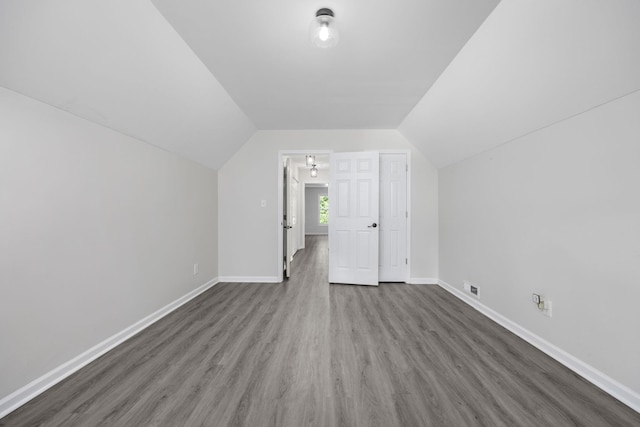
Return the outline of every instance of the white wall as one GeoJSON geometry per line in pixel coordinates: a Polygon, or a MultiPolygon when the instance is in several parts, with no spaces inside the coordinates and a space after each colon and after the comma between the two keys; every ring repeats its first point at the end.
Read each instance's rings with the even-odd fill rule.
{"type": "Polygon", "coordinates": [[[464,161],[440,170],[440,279],[460,289],[464,280],[470,280],[480,286],[482,303],[640,394],[640,342],[638,329],[640,325],[640,122],[640,91],[464,161]],[[553,318],[544,317],[530,300],[533,292],[542,294],[553,302],[553,318]]]}
{"type": "Polygon", "coordinates": [[[437,171],[397,130],[295,130],[291,131],[258,131],[219,171],[220,277],[238,277],[277,278],[277,238],[277,198],[278,150],[319,150],[352,151],[394,149],[411,150],[412,210],[411,276],[418,278],[438,278],[438,252],[437,171]],[[265,208],[260,207],[260,200],[268,200],[265,208]]]}
{"type": "Polygon", "coordinates": [[[307,187],[305,190],[305,234],[320,235],[324,234],[324,235],[328,234],[328,224],[319,224],[319,196],[328,196],[328,187],[307,187]]]}
{"type": "Polygon", "coordinates": [[[0,399],[217,276],[217,172],[0,87],[0,399]],[[198,262],[200,273],[193,276],[193,265],[198,262]]]}

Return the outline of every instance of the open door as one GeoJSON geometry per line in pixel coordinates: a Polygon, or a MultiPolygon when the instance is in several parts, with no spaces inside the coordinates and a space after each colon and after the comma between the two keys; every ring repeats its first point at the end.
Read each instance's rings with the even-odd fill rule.
{"type": "Polygon", "coordinates": [[[282,223],[283,227],[283,259],[284,277],[289,278],[291,274],[291,259],[290,255],[291,247],[291,240],[290,238],[292,226],[291,221],[291,205],[289,200],[291,192],[291,158],[286,158],[283,169],[283,219],[282,223]]]}
{"type": "Polygon", "coordinates": [[[329,282],[334,283],[369,285],[378,286],[378,270],[379,230],[378,226],[379,202],[379,152],[358,152],[356,153],[335,153],[331,155],[329,198],[331,209],[329,220],[329,242],[330,246],[329,267],[329,282]]]}

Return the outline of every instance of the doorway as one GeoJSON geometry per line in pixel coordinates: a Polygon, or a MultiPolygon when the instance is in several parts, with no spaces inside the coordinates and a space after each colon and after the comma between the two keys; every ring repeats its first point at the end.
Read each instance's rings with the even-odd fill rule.
{"type": "Polygon", "coordinates": [[[288,277],[297,268],[295,260],[295,253],[305,247],[305,225],[307,221],[305,213],[305,187],[309,184],[324,186],[328,185],[329,173],[329,158],[331,151],[327,150],[283,150],[278,153],[278,213],[277,220],[278,240],[277,261],[279,282],[288,277]],[[316,172],[315,176],[311,176],[311,165],[307,165],[307,155],[313,155],[316,172]]]}
{"type": "MultiPolygon", "coordinates": [[[[376,199],[379,197],[378,206],[377,221],[372,220],[364,226],[371,225],[378,233],[378,248],[372,258],[366,258],[371,264],[370,270],[377,266],[375,279],[368,278],[369,283],[376,285],[380,282],[408,282],[411,264],[410,249],[411,245],[410,220],[411,205],[410,200],[410,150],[380,150],[379,155],[379,169],[377,179],[376,199]]],[[[333,151],[323,150],[283,150],[278,153],[279,172],[278,177],[278,249],[277,253],[278,279],[281,282],[288,272],[296,268],[295,263],[290,263],[286,271],[283,261],[287,255],[292,261],[293,255],[288,252],[284,253],[286,243],[290,242],[290,237],[282,230],[287,223],[284,214],[287,208],[284,202],[285,182],[284,171],[287,157],[291,159],[296,175],[298,207],[294,218],[289,214],[291,233],[295,233],[294,252],[304,248],[306,220],[312,220],[305,218],[305,189],[307,183],[319,183],[309,179],[309,168],[305,166],[305,156],[311,153],[329,159],[333,151]]],[[[329,172],[334,172],[327,161],[326,165],[319,170],[329,183],[329,172]]],[[[363,252],[369,245],[361,244],[363,251],[353,249],[357,262],[363,263],[365,259],[359,252],[363,252]]],[[[344,283],[355,283],[344,278],[335,282],[344,283]]],[[[337,203],[331,202],[334,214],[337,203]]],[[[356,197],[358,192],[352,192],[350,197],[356,197]]],[[[334,243],[339,243],[334,237],[334,243]]]]}
{"type": "Polygon", "coordinates": [[[328,236],[329,212],[328,183],[306,183],[304,190],[304,235],[320,235],[328,236]]]}

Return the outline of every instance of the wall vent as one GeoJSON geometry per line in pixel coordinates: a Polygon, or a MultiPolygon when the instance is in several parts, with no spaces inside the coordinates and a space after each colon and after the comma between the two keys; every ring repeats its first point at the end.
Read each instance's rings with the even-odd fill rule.
{"type": "Polygon", "coordinates": [[[464,291],[478,298],[480,298],[480,291],[478,286],[470,282],[465,280],[463,286],[464,291]]]}

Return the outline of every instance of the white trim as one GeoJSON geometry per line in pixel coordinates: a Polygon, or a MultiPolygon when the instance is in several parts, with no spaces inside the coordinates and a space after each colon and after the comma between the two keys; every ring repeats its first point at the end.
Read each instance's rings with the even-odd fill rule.
{"type": "Polygon", "coordinates": [[[278,277],[274,276],[219,276],[219,282],[236,283],[279,283],[283,280],[278,280],[278,277]]]}
{"type": "Polygon", "coordinates": [[[438,279],[436,278],[418,278],[410,277],[406,283],[410,284],[419,285],[438,285],[439,283],[438,279]]]}
{"type": "Polygon", "coordinates": [[[408,280],[411,280],[412,263],[411,252],[411,225],[413,216],[412,211],[411,186],[412,163],[411,152],[410,150],[406,150],[406,158],[408,170],[407,169],[406,184],[406,193],[408,219],[407,224],[406,247],[407,269],[407,276],[408,280]]]}
{"type": "Polygon", "coordinates": [[[179,298],[121,331],[36,379],[0,400],[0,419],[34,398],[109,351],[189,301],[218,283],[219,279],[215,278],[179,298]]]}
{"type": "Polygon", "coordinates": [[[472,307],[551,357],[634,410],[640,413],[640,394],[615,380],[595,368],[535,334],[488,307],[476,299],[471,297],[460,290],[439,279],[438,285],[472,307]]]}

